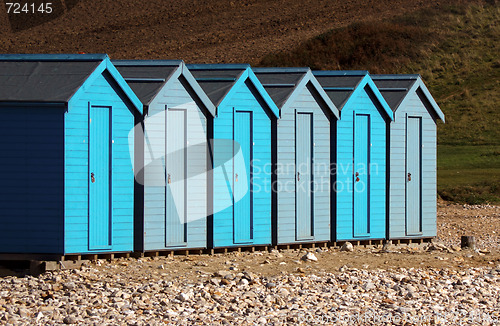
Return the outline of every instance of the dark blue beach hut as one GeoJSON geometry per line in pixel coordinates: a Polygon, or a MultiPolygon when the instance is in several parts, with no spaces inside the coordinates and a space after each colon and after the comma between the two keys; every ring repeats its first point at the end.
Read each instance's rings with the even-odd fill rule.
{"type": "Polygon", "coordinates": [[[336,234],[334,240],[340,241],[347,240],[384,239],[386,235],[386,194],[387,180],[386,167],[387,153],[386,149],[388,125],[393,117],[392,111],[366,71],[315,71],[314,74],[325,91],[340,111],[340,119],[337,124],[336,204],[336,234]]]}
{"type": "Polygon", "coordinates": [[[313,75],[309,68],[253,68],[254,72],[280,110],[280,117],[277,128],[277,183],[275,187],[277,194],[277,216],[273,224],[274,236],[274,244],[287,244],[305,242],[321,242],[330,241],[332,212],[331,199],[331,175],[330,170],[335,154],[335,126],[340,113],[313,75]]]}
{"type": "Polygon", "coordinates": [[[143,128],[137,134],[143,136],[138,138],[140,145],[136,155],[140,165],[144,167],[139,173],[136,203],[135,251],[140,251],[206,248],[208,203],[207,195],[209,162],[207,142],[212,126],[215,107],[200,87],[186,67],[183,61],[139,60],[123,61],[112,61],[144,105],[144,115],[143,128]]]}
{"type": "Polygon", "coordinates": [[[0,253],[65,255],[74,254],[129,252],[133,250],[133,207],[134,175],[132,159],[134,118],[142,114],[142,104],[112,64],[107,55],[90,55],[0,55],[0,150],[2,154],[0,174],[0,253]]]}
{"type": "Polygon", "coordinates": [[[278,115],[278,109],[248,65],[242,64],[217,64],[215,65],[188,65],[189,69],[216,108],[213,133],[213,216],[209,220],[209,246],[216,247],[271,245],[272,153],[272,130],[275,126],[278,115]]]}
{"type": "Polygon", "coordinates": [[[444,115],[426,87],[419,75],[372,75],[373,80],[394,113],[394,121],[390,125],[390,140],[388,148],[390,155],[389,178],[389,215],[388,238],[393,239],[422,238],[436,237],[436,161],[437,139],[437,120],[445,121],[444,115]]]}

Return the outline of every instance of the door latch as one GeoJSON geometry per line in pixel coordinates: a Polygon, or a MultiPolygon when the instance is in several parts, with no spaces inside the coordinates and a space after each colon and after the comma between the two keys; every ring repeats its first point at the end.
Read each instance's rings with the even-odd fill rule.
{"type": "Polygon", "coordinates": [[[235,182],[238,182],[238,175],[236,172],[235,177],[235,182]]]}
{"type": "Polygon", "coordinates": [[[356,178],[355,181],[358,182],[360,181],[359,174],[359,172],[356,172],[355,174],[356,178]]]}
{"type": "Polygon", "coordinates": [[[408,181],[411,181],[411,173],[408,173],[408,181]]]}
{"type": "Polygon", "coordinates": [[[91,174],[91,182],[94,183],[95,183],[95,176],[93,172],[91,174]]]}
{"type": "Polygon", "coordinates": [[[170,184],[171,184],[171,174],[168,174],[167,179],[167,183],[170,184]]]}
{"type": "Polygon", "coordinates": [[[300,172],[297,172],[297,181],[300,181],[300,172]]]}

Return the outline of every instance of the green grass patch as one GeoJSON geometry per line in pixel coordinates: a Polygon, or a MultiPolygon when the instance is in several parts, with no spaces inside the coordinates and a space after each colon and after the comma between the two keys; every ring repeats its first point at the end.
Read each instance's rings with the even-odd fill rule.
{"type": "Polygon", "coordinates": [[[444,5],[421,10],[383,22],[375,21],[354,24],[346,27],[332,30],[300,45],[292,51],[270,54],[263,58],[260,66],[308,66],[315,70],[348,70],[359,69],[368,70],[372,73],[404,73],[421,74],[427,86],[446,116],[446,124],[438,123],[438,193],[445,199],[468,203],[491,202],[499,203],[500,166],[497,146],[500,140],[500,47],[500,8],[494,1],[484,2],[472,1],[452,6],[444,5]]]}
{"type": "Polygon", "coordinates": [[[498,147],[485,145],[481,146],[464,146],[442,145],[438,147],[438,194],[442,199],[471,204],[477,204],[486,202],[500,204],[500,153],[498,147]]]}

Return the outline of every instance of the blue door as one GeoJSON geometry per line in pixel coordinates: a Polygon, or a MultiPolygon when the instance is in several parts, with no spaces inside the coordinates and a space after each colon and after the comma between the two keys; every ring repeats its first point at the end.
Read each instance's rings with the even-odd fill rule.
{"type": "Polygon", "coordinates": [[[354,216],[353,227],[353,237],[364,237],[369,236],[370,230],[370,215],[369,206],[370,194],[369,190],[370,186],[370,176],[369,172],[370,154],[370,116],[365,114],[355,114],[354,118],[354,148],[353,203],[354,216]]]}
{"type": "Polygon", "coordinates": [[[422,147],[421,140],[421,117],[407,117],[407,146],[406,151],[407,155],[406,162],[406,209],[406,233],[408,236],[421,234],[422,230],[421,199],[421,168],[422,158],[421,151],[422,147]]]}
{"type": "Polygon", "coordinates": [[[180,109],[167,109],[166,116],[166,129],[165,133],[166,137],[165,141],[166,147],[166,189],[165,193],[166,197],[165,202],[165,239],[166,247],[175,246],[184,246],[187,242],[187,203],[186,199],[187,195],[187,116],[186,110],[180,109]]]}
{"type": "Polygon", "coordinates": [[[305,240],[313,238],[313,201],[312,186],[313,176],[312,172],[313,148],[313,117],[312,113],[301,113],[297,112],[296,117],[296,240],[305,240]]]}
{"type": "Polygon", "coordinates": [[[233,198],[241,198],[234,203],[234,215],[233,219],[234,231],[234,243],[236,244],[252,242],[253,234],[253,223],[252,219],[253,213],[252,195],[251,188],[251,166],[253,141],[252,134],[252,112],[242,111],[235,111],[234,116],[234,156],[242,155],[242,159],[234,159],[233,184],[233,198]]]}
{"type": "Polygon", "coordinates": [[[111,180],[111,108],[107,107],[97,107],[91,106],[89,112],[89,250],[98,250],[109,249],[111,245],[111,192],[110,190],[111,180]]]}

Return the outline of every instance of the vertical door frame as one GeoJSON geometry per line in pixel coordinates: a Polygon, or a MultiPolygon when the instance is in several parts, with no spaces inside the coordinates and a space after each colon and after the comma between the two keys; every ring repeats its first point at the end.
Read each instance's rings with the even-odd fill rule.
{"type": "Polygon", "coordinates": [[[311,200],[311,210],[310,214],[311,224],[310,236],[304,237],[299,237],[298,230],[298,221],[297,198],[297,188],[298,184],[297,175],[298,171],[297,166],[297,143],[298,127],[297,120],[299,114],[306,114],[310,115],[311,122],[310,133],[310,146],[311,150],[310,161],[310,187],[314,187],[314,121],[314,112],[310,111],[300,111],[296,109],[295,112],[295,119],[294,123],[295,131],[295,149],[294,157],[295,161],[295,172],[294,176],[295,186],[295,194],[294,198],[295,206],[295,241],[303,241],[314,240],[315,234],[315,230],[314,223],[315,225],[314,206],[314,189],[310,188],[311,200]]]}
{"type": "Polygon", "coordinates": [[[254,242],[254,209],[253,186],[253,168],[254,146],[253,147],[254,139],[254,112],[251,110],[239,110],[234,107],[233,108],[232,130],[233,136],[233,148],[232,171],[232,196],[233,238],[233,244],[250,244],[254,242]],[[249,138],[250,149],[249,168],[248,170],[250,175],[249,178],[250,181],[248,185],[249,189],[248,189],[250,197],[250,210],[249,215],[250,233],[250,239],[247,241],[237,241],[236,237],[235,216],[236,216],[235,209],[235,203],[234,199],[235,189],[235,167],[234,158],[236,153],[235,150],[235,134],[236,136],[235,127],[236,112],[244,112],[249,113],[250,117],[249,122],[250,122],[249,131],[250,140],[249,138]]]}
{"type": "Polygon", "coordinates": [[[404,177],[405,183],[405,236],[419,236],[423,234],[423,199],[422,184],[423,178],[422,174],[423,168],[423,152],[422,147],[423,143],[422,136],[423,119],[422,116],[412,115],[406,113],[405,118],[405,173],[404,177]],[[419,226],[420,232],[408,232],[408,222],[409,218],[408,209],[408,194],[409,188],[407,176],[408,174],[408,158],[409,154],[408,147],[408,139],[409,135],[408,130],[408,122],[410,118],[415,118],[419,120],[419,197],[419,226]]]}
{"type": "Polygon", "coordinates": [[[353,209],[352,214],[352,232],[353,238],[365,238],[370,236],[371,232],[371,190],[370,192],[371,184],[371,172],[370,174],[371,166],[371,140],[372,142],[371,131],[372,128],[371,123],[371,115],[368,113],[357,113],[356,110],[353,110],[353,162],[352,180],[353,190],[352,205],[353,209]],[[367,233],[357,235],[354,231],[355,229],[355,198],[356,193],[355,189],[356,177],[356,153],[356,119],[357,115],[362,115],[367,117],[367,128],[368,126],[366,143],[367,145],[367,156],[366,167],[365,165],[367,180],[366,184],[367,204],[366,202],[367,210],[367,233]]]}
{"type": "Polygon", "coordinates": [[[112,197],[113,199],[112,172],[113,158],[112,151],[113,153],[112,138],[113,134],[112,106],[104,105],[93,105],[88,101],[88,108],[87,112],[88,116],[87,122],[88,138],[88,147],[87,145],[88,161],[87,175],[88,181],[87,185],[88,187],[88,202],[87,200],[88,208],[88,250],[92,251],[101,250],[108,250],[112,249],[113,231],[112,225],[113,215],[112,197]],[[109,141],[108,160],[108,244],[104,246],[95,246],[91,244],[91,199],[90,197],[91,193],[90,189],[92,181],[91,180],[91,141],[92,143],[91,134],[91,114],[92,108],[104,108],[108,109],[109,120],[108,125],[109,141]]]}
{"type": "Polygon", "coordinates": [[[188,134],[187,130],[188,118],[188,110],[181,108],[169,108],[168,105],[165,105],[165,131],[164,135],[165,157],[165,219],[164,223],[165,227],[165,248],[176,247],[186,247],[188,244],[188,228],[187,221],[188,207],[187,203],[188,199],[188,181],[186,177],[188,172],[187,165],[188,160],[187,145],[188,140],[187,138],[188,134]],[[185,183],[184,190],[184,234],[183,236],[184,242],[169,244],[167,240],[167,210],[168,178],[167,155],[168,151],[168,143],[167,139],[168,131],[168,113],[170,110],[183,112],[185,116],[184,123],[184,137],[185,141],[184,160],[185,163],[184,168],[185,183]]]}

